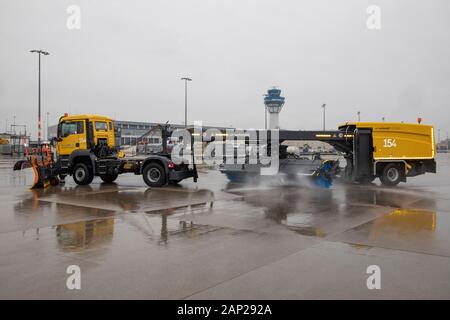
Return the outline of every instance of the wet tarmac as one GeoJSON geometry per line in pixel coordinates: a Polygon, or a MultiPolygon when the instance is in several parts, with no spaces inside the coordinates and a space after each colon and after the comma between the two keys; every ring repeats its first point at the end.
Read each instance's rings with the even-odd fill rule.
{"type": "Polygon", "coordinates": [[[259,185],[229,184],[220,172],[213,170],[202,170],[197,184],[190,181],[160,189],[148,189],[140,176],[123,175],[113,184],[103,184],[98,178],[89,186],[76,186],[69,176],[65,185],[44,190],[28,190],[32,180],[32,171],[12,172],[13,159],[2,157],[0,163],[0,298],[39,299],[120,299],[383,299],[450,299],[450,155],[443,154],[438,157],[438,173],[415,177],[395,188],[381,187],[378,182],[367,186],[336,184],[328,189],[278,183],[259,185]],[[81,290],[69,290],[66,285],[69,265],[78,265],[81,271],[81,290]],[[381,289],[368,290],[366,268],[371,265],[379,266],[381,273],[381,289]]]}

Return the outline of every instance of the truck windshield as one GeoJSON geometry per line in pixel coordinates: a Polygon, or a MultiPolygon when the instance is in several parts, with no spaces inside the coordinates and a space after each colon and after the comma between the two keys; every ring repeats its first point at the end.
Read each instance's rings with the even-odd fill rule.
{"type": "Polygon", "coordinates": [[[84,133],[84,129],[83,122],[81,121],[66,121],[61,124],[60,135],[62,137],[66,137],[72,134],[80,134],[84,133]]]}

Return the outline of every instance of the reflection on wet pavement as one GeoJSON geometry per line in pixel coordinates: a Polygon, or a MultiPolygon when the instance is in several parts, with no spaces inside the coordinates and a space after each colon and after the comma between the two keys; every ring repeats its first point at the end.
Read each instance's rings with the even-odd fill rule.
{"type": "Polygon", "coordinates": [[[111,241],[114,230],[114,218],[109,218],[107,219],[84,221],[73,223],[63,224],[56,226],[56,232],[58,243],[63,250],[78,250],[93,244],[105,241],[111,241]]]}
{"type": "MultiPolygon", "coordinates": [[[[59,247],[64,251],[79,251],[105,245],[111,242],[113,238],[115,218],[108,218],[106,219],[100,219],[57,225],[56,228],[56,237],[59,247]]],[[[128,216],[125,221],[139,230],[146,236],[148,240],[153,241],[159,245],[167,245],[170,239],[178,237],[183,237],[191,239],[197,239],[207,233],[217,231],[224,228],[218,227],[196,224],[191,221],[185,221],[172,219],[168,220],[168,215],[162,213],[158,218],[141,215],[138,217],[132,217],[128,216]]]]}
{"type": "Polygon", "coordinates": [[[436,228],[436,213],[431,211],[425,211],[405,209],[395,209],[390,213],[385,215],[380,218],[376,219],[374,226],[374,233],[388,226],[393,229],[397,230],[398,233],[403,233],[410,234],[418,232],[424,230],[434,233],[436,228]]]}
{"type": "Polygon", "coordinates": [[[424,210],[397,209],[378,218],[335,236],[332,240],[350,243],[354,243],[385,248],[395,249],[432,254],[450,257],[450,235],[448,231],[450,224],[450,213],[446,212],[439,212],[424,210]]]}

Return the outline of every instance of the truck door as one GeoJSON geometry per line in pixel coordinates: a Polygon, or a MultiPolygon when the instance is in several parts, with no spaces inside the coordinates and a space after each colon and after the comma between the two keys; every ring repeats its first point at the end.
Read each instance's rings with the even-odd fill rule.
{"type": "Polygon", "coordinates": [[[353,152],[354,180],[361,182],[369,182],[373,180],[373,149],[372,134],[372,130],[368,129],[356,129],[354,132],[354,148],[353,152]]]}
{"type": "Polygon", "coordinates": [[[85,127],[85,121],[81,120],[68,120],[60,123],[58,130],[58,136],[61,140],[57,143],[57,150],[60,155],[70,155],[74,150],[87,148],[86,142],[85,127]]]}

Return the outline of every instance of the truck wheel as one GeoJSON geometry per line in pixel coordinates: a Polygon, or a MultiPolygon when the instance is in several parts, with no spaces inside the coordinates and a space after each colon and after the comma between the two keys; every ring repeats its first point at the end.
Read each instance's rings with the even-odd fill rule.
{"type": "Polygon", "coordinates": [[[402,180],[403,172],[400,165],[394,163],[390,163],[385,166],[380,177],[380,179],[383,185],[390,186],[395,186],[402,180]]]}
{"type": "Polygon", "coordinates": [[[92,171],[86,164],[82,163],[79,163],[74,166],[73,173],[73,178],[75,183],[79,185],[87,185],[91,183],[94,177],[92,171]]]}
{"type": "Polygon", "coordinates": [[[150,163],[145,166],[145,167],[143,171],[143,178],[146,184],[151,187],[160,187],[166,184],[166,177],[164,168],[159,164],[157,163],[150,163]]]}
{"type": "Polygon", "coordinates": [[[115,181],[117,179],[118,175],[119,174],[107,174],[105,175],[100,175],[100,178],[106,183],[111,183],[115,181]]]}

